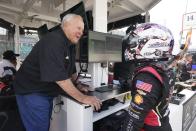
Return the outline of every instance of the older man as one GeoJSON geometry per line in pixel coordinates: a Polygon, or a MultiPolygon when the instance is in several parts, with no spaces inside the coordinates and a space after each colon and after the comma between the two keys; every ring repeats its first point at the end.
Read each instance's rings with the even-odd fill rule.
{"type": "Polygon", "coordinates": [[[82,17],[78,15],[72,14],[68,14],[63,18],[60,30],[57,30],[47,34],[36,44],[28,56],[25,60],[17,73],[14,85],[17,96],[17,100],[21,116],[24,124],[27,131],[48,131],[49,127],[49,123],[51,115],[53,98],[63,91],[78,101],[82,103],[88,104],[94,107],[98,110],[100,107],[101,102],[96,97],[84,95],[76,88],[72,82],[72,78],[76,72],[75,63],[75,49],[74,45],[77,44],[83,33],[84,25],[82,17]]]}

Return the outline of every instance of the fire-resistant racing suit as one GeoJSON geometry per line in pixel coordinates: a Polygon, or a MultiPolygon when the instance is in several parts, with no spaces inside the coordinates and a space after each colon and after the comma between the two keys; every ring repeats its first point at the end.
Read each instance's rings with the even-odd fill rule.
{"type": "Polygon", "coordinates": [[[144,66],[137,69],[133,78],[131,89],[132,101],[131,99],[130,105],[128,111],[128,115],[123,125],[122,130],[123,131],[172,131],[171,127],[169,123],[169,111],[168,106],[170,97],[173,91],[174,83],[174,74],[172,70],[168,70],[166,71],[156,66],[148,65],[150,66],[144,66]]]}

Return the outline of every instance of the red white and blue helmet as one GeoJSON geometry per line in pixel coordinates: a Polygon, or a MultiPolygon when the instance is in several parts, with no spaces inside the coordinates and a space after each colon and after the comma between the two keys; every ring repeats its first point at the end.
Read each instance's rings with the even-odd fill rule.
{"type": "Polygon", "coordinates": [[[174,45],[174,41],[173,36],[170,30],[165,27],[158,24],[152,23],[145,23],[140,25],[134,30],[129,32],[124,38],[123,43],[125,48],[124,49],[124,59],[125,61],[138,60],[144,59],[144,60],[148,59],[152,59],[169,58],[172,54],[173,47],[174,45]]]}

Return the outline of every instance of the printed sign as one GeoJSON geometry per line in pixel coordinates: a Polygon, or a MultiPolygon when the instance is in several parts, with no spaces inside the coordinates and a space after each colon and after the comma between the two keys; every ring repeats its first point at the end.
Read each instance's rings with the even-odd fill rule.
{"type": "Polygon", "coordinates": [[[191,28],[194,29],[196,29],[196,12],[190,12],[192,13],[187,13],[183,15],[183,30],[187,30],[191,28]]]}

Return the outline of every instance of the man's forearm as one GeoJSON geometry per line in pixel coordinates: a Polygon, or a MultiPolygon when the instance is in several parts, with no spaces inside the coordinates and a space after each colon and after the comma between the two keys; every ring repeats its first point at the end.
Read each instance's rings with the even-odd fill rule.
{"type": "Polygon", "coordinates": [[[70,79],[66,80],[58,81],[56,83],[68,94],[78,101],[81,102],[82,102],[85,96],[86,95],[84,95],[78,90],[76,88],[72,83],[70,79]]]}

